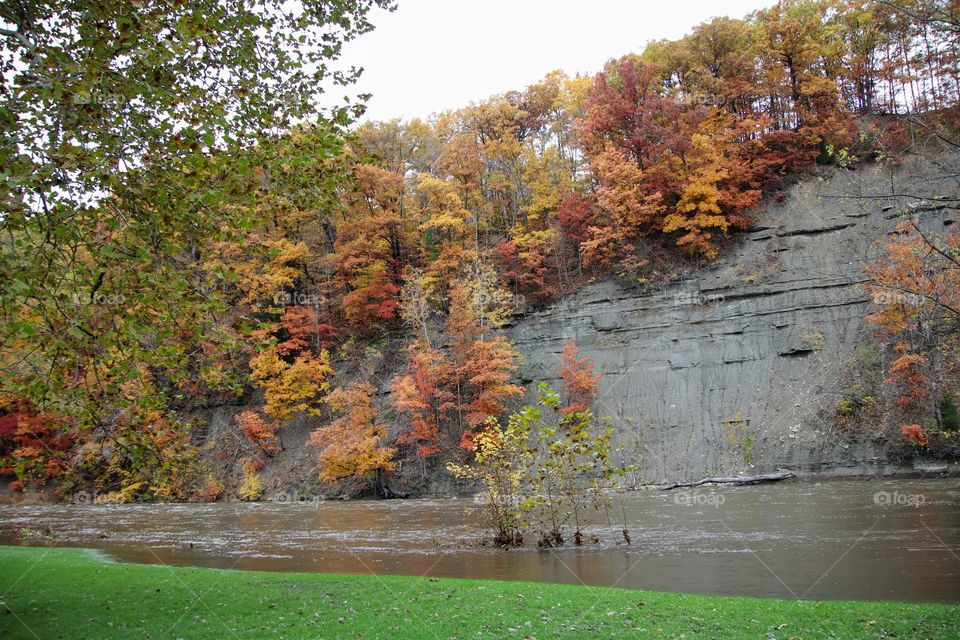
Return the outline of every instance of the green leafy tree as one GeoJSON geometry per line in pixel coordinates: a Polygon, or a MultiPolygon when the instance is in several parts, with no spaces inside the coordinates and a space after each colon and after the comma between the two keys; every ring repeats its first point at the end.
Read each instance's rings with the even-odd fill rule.
{"type": "Polygon", "coordinates": [[[523,544],[523,531],[533,528],[538,534],[538,547],[552,547],[564,544],[572,527],[574,543],[580,544],[593,515],[610,506],[610,491],[626,470],[613,462],[613,429],[599,429],[590,411],[564,412],[560,396],[547,383],[539,383],[537,405],[529,405],[510,416],[505,428],[492,418],[487,421],[485,430],[474,438],[475,459],[472,465],[449,464],[448,468],[455,476],[480,483],[483,487],[486,523],[494,531],[494,543],[503,546],[523,544]]]}
{"type": "MultiPolygon", "coordinates": [[[[224,0],[116,2],[49,0],[14,0],[0,5],[0,71],[3,81],[0,122],[0,394],[28,399],[39,410],[69,415],[75,425],[108,434],[116,414],[136,403],[156,408],[192,389],[192,362],[237,349],[218,321],[229,311],[216,292],[218,281],[204,276],[202,249],[214,240],[235,238],[275,215],[269,195],[276,187],[274,141],[294,124],[324,131],[312,155],[320,162],[339,151],[343,128],[362,107],[359,103],[321,112],[319,106],[324,89],[352,83],[358,71],[336,65],[344,43],[372,28],[368,15],[374,7],[391,8],[388,0],[305,0],[294,5],[277,0],[241,4],[224,0]],[[125,396],[122,388],[149,378],[155,381],[153,398],[125,396]]],[[[211,374],[218,366],[199,367],[211,374]]]]}

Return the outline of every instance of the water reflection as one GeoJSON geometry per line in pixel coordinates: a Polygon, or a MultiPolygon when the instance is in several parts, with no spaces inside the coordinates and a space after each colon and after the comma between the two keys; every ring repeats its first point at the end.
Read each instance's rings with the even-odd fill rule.
{"type": "Polygon", "coordinates": [[[475,507],[470,500],[107,506],[67,505],[0,506],[0,543],[19,544],[24,529],[39,531],[49,526],[58,545],[97,547],[119,560],[259,570],[379,573],[564,582],[690,592],[812,598],[886,599],[960,602],[960,480],[942,480],[802,483],[705,490],[694,499],[678,499],[673,493],[641,492],[626,496],[624,505],[633,545],[615,545],[621,522],[598,527],[602,543],[545,552],[529,549],[505,551],[477,546],[475,507]],[[877,502],[878,491],[923,496],[918,506],[877,502]]]}

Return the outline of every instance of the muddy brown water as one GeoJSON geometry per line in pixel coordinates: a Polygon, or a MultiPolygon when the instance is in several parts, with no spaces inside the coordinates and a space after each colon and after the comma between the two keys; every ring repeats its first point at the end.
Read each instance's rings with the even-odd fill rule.
{"type": "MultiPolygon", "coordinates": [[[[83,505],[0,505],[0,543],[24,544],[24,530],[52,533],[52,545],[98,548],[117,561],[257,570],[396,574],[557,582],[700,593],[816,599],[882,599],[960,602],[960,479],[928,479],[781,483],[761,486],[702,489],[694,492],[639,491],[618,499],[609,523],[605,520],[589,530],[598,534],[601,542],[541,552],[534,546],[506,551],[478,545],[478,507],[472,499],[432,499],[342,502],[328,501],[197,504],[83,505]],[[625,514],[632,545],[616,544],[625,514]]],[[[43,544],[28,534],[29,544],[43,544]]]]}

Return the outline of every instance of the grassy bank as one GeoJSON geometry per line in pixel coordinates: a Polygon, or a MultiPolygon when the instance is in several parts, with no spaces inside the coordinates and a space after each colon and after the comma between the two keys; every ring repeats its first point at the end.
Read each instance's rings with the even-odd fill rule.
{"type": "Polygon", "coordinates": [[[960,606],[871,602],[810,602],[699,596],[565,585],[375,576],[246,572],[102,562],[93,552],[75,549],[0,547],[0,637],[6,638],[307,638],[514,638],[601,637],[822,639],[827,638],[960,638],[960,606]]]}

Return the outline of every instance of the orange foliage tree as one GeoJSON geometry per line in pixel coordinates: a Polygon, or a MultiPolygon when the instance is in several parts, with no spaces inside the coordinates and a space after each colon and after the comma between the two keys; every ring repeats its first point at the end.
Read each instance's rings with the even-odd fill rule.
{"type": "Polygon", "coordinates": [[[943,236],[935,236],[924,230],[914,220],[900,224],[898,237],[884,246],[885,254],[866,269],[870,282],[866,287],[871,293],[877,309],[868,319],[877,326],[879,333],[891,346],[888,383],[895,385],[899,394],[897,404],[913,418],[932,420],[940,429],[944,425],[942,405],[956,379],[957,324],[960,320],[960,234],[952,231],[943,236]]]}
{"type": "Polygon", "coordinates": [[[397,449],[382,445],[387,433],[387,426],[378,421],[373,399],[376,389],[367,381],[357,381],[344,388],[336,389],[327,397],[327,403],[339,416],[327,425],[312,431],[309,444],[320,448],[319,460],[321,480],[334,481],[348,478],[359,479],[368,479],[372,476],[377,478],[377,486],[380,490],[387,491],[383,473],[392,470],[392,461],[397,449]]]}
{"type": "Polygon", "coordinates": [[[405,372],[393,380],[391,400],[394,409],[405,418],[407,427],[397,438],[397,443],[412,445],[419,458],[429,458],[441,452],[441,429],[450,411],[456,408],[456,395],[449,389],[454,370],[440,351],[419,340],[411,344],[408,349],[408,363],[405,372]]]}
{"type": "Polygon", "coordinates": [[[462,381],[460,408],[466,424],[459,439],[460,448],[473,449],[472,439],[476,432],[489,418],[499,416],[507,410],[506,402],[512,398],[517,398],[523,395],[523,388],[508,382],[516,369],[515,352],[511,344],[502,335],[485,340],[475,340],[471,346],[464,363],[457,369],[458,376],[462,381]]]}
{"type": "Polygon", "coordinates": [[[360,164],[353,168],[357,183],[356,191],[346,194],[350,205],[344,222],[339,225],[333,253],[329,257],[343,292],[341,307],[354,332],[366,336],[379,328],[388,327],[399,318],[400,308],[401,273],[406,242],[402,221],[399,212],[402,205],[404,181],[401,175],[372,166],[360,164]]]}
{"type": "Polygon", "coordinates": [[[594,363],[588,358],[579,356],[579,350],[575,343],[566,343],[562,356],[562,365],[559,374],[563,382],[563,389],[566,400],[565,413],[586,412],[591,406],[598,391],[598,383],[603,374],[594,374],[594,363]]]}
{"type": "Polygon", "coordinates": [[[278,439],[277,432],[280,426],[275,422],[266,422],[257,412],[248,410],[235,415],[235,421],[240,428],[245,438],[265,452],[275,452],[280,450],[277,445],[278,439]]]}

